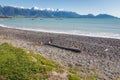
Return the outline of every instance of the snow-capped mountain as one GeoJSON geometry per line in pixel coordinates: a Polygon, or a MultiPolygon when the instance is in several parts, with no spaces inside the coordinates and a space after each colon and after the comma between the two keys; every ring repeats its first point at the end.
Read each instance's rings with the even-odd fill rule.
{"type": "Polygon", "coordinates": [[[35,6],[35,7],[30,8],[34,10],[38,10],[45,11],[43,10],[50,11],[66,11],[64,9],[60,9],[48,8],[40,8],[35,6]]]}
{"type": "Polygon", "coordinates": [[[79,14],[78,14],[74,12],[69,11],[65,11],[61,9],[57,9],[49,8],[45,9],[37,7],[28,8],[20,7],[6,6],[0,6],[0,15],[3,16],[17,16],[32,17],[67,17],[65,18],[70,17],[79,17],[79,14]]]}
{"type": "Polygon", "coordinates": [[[46,8],[42,8],[36,7],[28,8],[13,6],[0,6],[0,16],[7,16],[16,17],[20,16],[25,17],[42,17],[57,18],[115,18],[115,17],[110,15],[104,14],[102,14],[95,16],[92,14],[85,15],[81,15],[75,12],[70,11],[66,11],[62,9],[58,9],[48,8],[44,9],[46,8]]]}

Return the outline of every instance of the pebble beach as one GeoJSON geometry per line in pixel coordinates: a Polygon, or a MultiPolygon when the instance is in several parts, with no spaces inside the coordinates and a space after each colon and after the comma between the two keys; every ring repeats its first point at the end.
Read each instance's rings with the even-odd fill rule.
{"type": "MultiPolygon", "coordinates": [[[[43,56],[47,56],[60,63],[61,65],[73,67],[80,66],[91,69],[94,68],[99,70],[99,76],[103,77],[102,78],[101,80],[113,80],[116,78],[120,78],[120,39],[106,38],[94,37],[84,36],[74,35],[64,34],[52,33],[35,31],[23,30],[10,28],[2,27],[1,25],[0,30],[0,44],[6,42],[14,45],[18,47],[21,47],[27,50],[30,50],[43,55],[43,56]],[[3,37],[7,37],[9,39],[3,39],[3,37]],[[75,52],[75,50],[78,50],[78,52],[75,52]]],[[[91,74],[91,72],[90,72],[86,74],[91,74]]]]}

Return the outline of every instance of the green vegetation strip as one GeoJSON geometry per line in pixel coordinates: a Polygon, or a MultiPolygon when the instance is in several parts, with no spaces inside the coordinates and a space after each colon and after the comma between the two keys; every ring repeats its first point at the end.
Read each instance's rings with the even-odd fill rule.
{"type": "Polygon", "coordinates": [[[80,66],[80,67],[73,68],[69,68],[70,75],[69,73],[68,78],[70,80],[96,80],[98,77],[99,76],[95,73],[98,73],[97,69],[90,69],[84,68],[80,66]],[[86,73],[85,75],[81,74],[78,74],[79,72],[86,73]],[[86,74],[90,72],[90,71],[94,73],[95,74],[86,74]]]}
{"type": "Polygon", "coordinates": [[[60,68],[60,66],[58,64],[51,60],[48,60],[40,55],[41,54],[34,54],[33,52],[25,51],[24,49],[18,48],[15,47],[10,44],[6,43],[4,43],[0,45],[0,80],[44,80],[49,77],[49,72],[53,70],[61,71],[60,68]]]}
{"type": "Polygon", "coordinates": [[[53,61],[49,59],[47,59],[43,57],[39,54],[36,54],[31,51],[27,51],[23,49],[15,47],[10,44],[6,43],[4,43],[0,45],[0,80],[45,80],[50,77],[50,72],[54,71],[61,74],[65,72],[63,71],[66,70],[69,72],[67,76],[69,80],[96,80],[98,77],[96,73],[99,72],[95,69],[91,69],[91,70],[81,67],[72,68],[68,67],[69,68],[61,67],[60,65],[53,61]],[[96,74],[86,75],[78,74],[79,72],[88,73],[90,71],[91,71],[95,73],[96,74]]]}

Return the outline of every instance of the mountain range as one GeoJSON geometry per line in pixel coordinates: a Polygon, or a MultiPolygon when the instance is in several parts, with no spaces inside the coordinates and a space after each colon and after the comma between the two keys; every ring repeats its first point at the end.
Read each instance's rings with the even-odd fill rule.
{"type": "Polygon", "coordinates": [[[94,16],[96,15],[91,14],[85,15],[81,15],[75,12],[62,10],[60,9],[49,9],[51,8],[45,9],[41,9],[36,7],[28,8],[19,7],[7,6],[0,6],[0,16],[3,17],[3,16],[8,17],[37,17],[52,18],[118,18],[111,15],[105,14],[101,14],[94,16]]]}

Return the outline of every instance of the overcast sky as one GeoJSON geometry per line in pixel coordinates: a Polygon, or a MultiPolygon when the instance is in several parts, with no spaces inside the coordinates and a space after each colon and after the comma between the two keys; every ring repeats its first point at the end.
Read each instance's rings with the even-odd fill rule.
{"type": "Polygon", "coordinates": [[[30,8],[36,6],[42,8],[49,8],[60,9],[69,10],[67,11],[72,11],[76,12],[80,14],[90,14],[88,13],[96,14],[105,13],[110,14],[115,16],[120,17],[120,0],[0,0],[0,5],[6,5],[21,6],[30,8]]]}

